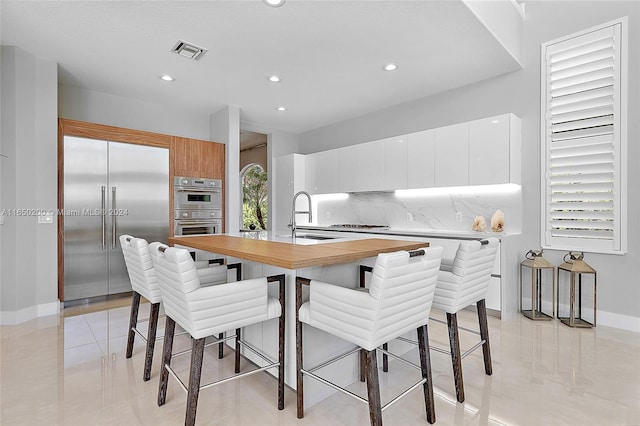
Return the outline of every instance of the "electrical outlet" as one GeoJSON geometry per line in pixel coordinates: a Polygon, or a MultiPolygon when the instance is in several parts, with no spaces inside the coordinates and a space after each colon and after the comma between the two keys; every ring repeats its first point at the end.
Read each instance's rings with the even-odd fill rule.
{"type": "Polygon", "coordinates": [[[331,213],[330,211],[326,211],[325,214],[326,219],[330,219],[331,217],[331,213]]]}
{"type": "Polygon", "coordinates": [[[461,212],[456,212],[455,218],[458,223],[462,222],[463,217],[463,213],[461,212]]]}
{"type": "Polygon", "coordinates": [[[53,215],[51,214],[46,214],[44,215],[38,215],[37,219],[38,217],[37,223],[42,224],[54,223],[53,222],[53,215]]]}
{"type": "Polygon", "coordinates": [[[410,222],[414,221],[414,218],[412,213],[411,212],[407,212],[407,221],[410,222]]]}

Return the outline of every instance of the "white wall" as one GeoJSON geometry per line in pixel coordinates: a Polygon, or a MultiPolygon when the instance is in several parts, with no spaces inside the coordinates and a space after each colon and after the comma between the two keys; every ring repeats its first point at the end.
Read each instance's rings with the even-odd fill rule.
{"type": "Polygon", "coordinates": [[[1,47],[2,63],[1,75],[2,97],[2,150],[2,182],[0,209],[9,209],[9,215],[5,219],[5,224],[0,226],[0,237],[3,255],[0,259],[0,323],[9,324],[21,322],[39,315],[58,313],[57,290],[57,230],[55,222],[47,224],[37,224],[36,210],[55,210],[57,206],[57,65],[53,62],[41,60],[18,48],[12,47],[1,47]],[[26,215],[18,216],[11,214],[16,209],[25,209],[26,215]]]}
{"type": "MultiPolygon", "coordinates": [[[[574,2],[556,1],[525,2],[526,16],[524,31],[524,69],[462,88],[397,106],[305,133],[300,135],[300,152],[309,153],[383,138],[509,112],[513,112],[522,119],[522,175],[523,217],[521,254],[540,245],[540,43],[624,16],[629,16],[629,97],[628,160],[629,198],[628,215],[631,219],[627,231],[629,253],[625,256],[586,253],[585,260],[598,271],[598,323],[633,329],[640,331],[640,288],[637,284],[637,266],[640,262],[640,227],[634,218],[640,217],[640,200],[634,193],[640,180],[640,148],[637,143],[640,133],[637,117],[640,113],[639,79],[640,71],[640,2],[607,1],[574,2]]],[[[544,254],[554,264],[559,264],[563,253],[549,251],[544,254]]]]}
{"type": "Polygon", "coordinates": [[[226,144],[226,148],[225,189],[226,193],[225,211],[225,232],[237,232],[240,228],[240,206],[241,200],[240,196],[239,159],[240,134],[239,108],[236,106],[228,106],[210,116],[210,136],[212,140],[226,144]]]}
{"type": "Polygon", "coordinates": [[[205,140],[209,140],[209,114],[204,112],[195,112],[164,105],[154,104],[136,99],[123,97],[71,86],[61,85],[59,89],[59,116],[63,118],[159,133],[205,140]]]}

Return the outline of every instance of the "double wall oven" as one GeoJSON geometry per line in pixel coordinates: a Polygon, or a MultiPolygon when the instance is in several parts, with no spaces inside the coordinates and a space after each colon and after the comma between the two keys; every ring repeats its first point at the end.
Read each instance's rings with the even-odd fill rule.
{"type": "Polygon", "coordinates": [[[208,179],[189,177],[174,177],[174,236],[218,234],[222,232],[222,181],[218,179],[208,179]]]}

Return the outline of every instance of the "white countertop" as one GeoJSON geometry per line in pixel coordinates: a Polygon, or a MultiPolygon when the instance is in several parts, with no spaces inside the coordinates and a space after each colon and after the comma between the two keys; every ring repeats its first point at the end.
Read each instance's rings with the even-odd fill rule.
{"type": "Polygon", "coordinates": [[[297,230],[304,231],[335,232],[358,234],[370,234],[387,235],[435,238],[469,239],[474,240],[486,238],[494,236],[498,238],[502,238],[520,234],[505,232],[498,233],[492,232],[484,232],[453,230],[419,229],[385,228],[349,228],[325,226],[299,225],[297,230]]]}

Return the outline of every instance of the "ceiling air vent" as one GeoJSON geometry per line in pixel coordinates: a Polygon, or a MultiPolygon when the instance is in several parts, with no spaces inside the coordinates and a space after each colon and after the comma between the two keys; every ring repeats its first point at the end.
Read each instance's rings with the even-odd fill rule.
{"type": "Polygon", "coordinates": [[[187,58],[195,60],[199,59],[208,49],[203,48],[187,42],[179,40],[176,44],[171,50],[171,51],[180,55],[187,58]]]}

